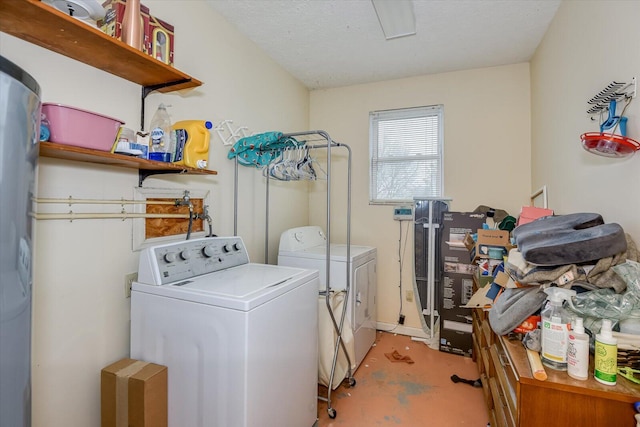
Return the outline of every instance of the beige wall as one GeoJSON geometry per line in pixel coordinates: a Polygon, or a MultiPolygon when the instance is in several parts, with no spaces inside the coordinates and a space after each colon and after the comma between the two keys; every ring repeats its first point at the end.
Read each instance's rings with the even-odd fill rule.
{"type": "MultiPolygon", "coordinates": [[[[392,207],[368,205],[368,112],[377,110],[443,104],[445,109],[445,196],[452,198],[452,210],[467,211],[481,204],[502,208],[515,215],[534,189],[548,185],[550,205],[558,212],[600,211],[608,222],[617,221],[637,239],[640,225],[632,219],[640,206],[633,185],[638,179],[637,157],[623,160],[600,158],[581,149],[578,135],[598,128],[585,113],[586,101],[612,80],[628,80],[640,71],[640,58],[632,52],[640,31],[634,19],[640,15],[639,2],[564,2],[531,63],[442,74],[327,90],[309,92],[270,60],[201,1],[182,1],[179,9],[173,2],[146,0],[153,13],[176,26],[176,67],[206,83],[202,87],[173,94],[151,94],[147,100],[147,123],[159,102],[169,103],[173,119],[233,120],[235,125],[248,126],[252,132],[321,129],[353,149],[352,242],[378,247],[378,321],[395,325],[399,307],[398,223],[392,221],[392,207]],[[612,25],[584,25],[614,16],[612,25]]],[[[138,253],[131,249],[132,224],[127,220],[39,221],[37,229],[33,354],[33,426],[99,426],[99,369],[129,353],[129,300],[124,298],[123,275],[137,269],[138,253]]],[[[30,72],[43,87],[43,100],[73,105],[123,119],[134,128],[139,123],[140,87],[124,80],[0,33],[0,53],[30,72]]],[[[42,158],[39,183],[41,197],[131,198],[139,176],[132,170],[42,158]]],[[[308,224],[325,224],[325,189],[322,182],[312,185],[309,197],[306,184],[271,182],[270,262],[274,264],[278,237],[285,228],[308,224]]],[[[233,163],[225,159],[227,150],[215,136],[212,141],[210,167],[219,171],[218,177],[168,176],[148,178],[143,186],[210,190],[216,233],[233,233],[233,163]]],[[[239,234],[245,239],[253,261],[264,260],[264,184],[259,171],[240,168],[239,234]]],[[[344,241],[346,217],[346,168],[344,152],[334,150],[332,221],[333,241],[344,241]]],[[[413,235],[409,231],[402,278],[404,290],[412,288],[413,235]]],[[[414,304],[403,301],[407,327],[419,329],[421,324],[414,304]]],[[[638,106],[632,103],[627,112],[630,136],[639,138],[638,106]]]]}
{"type": "MultiPolygon", "coordinates": [[[[398,255],[399,225],[392,219],[392,206],[369,205],[369,111],[444,104],[444,195],[453,199],[451,210],[470,211],[482,204],[504,209],[516,216],[522,204],[528,204],[530,192],[530,152],[529,65],[521,64],[419,77],[311,92],[311,127],[326,130],[335,140],[350,145],[353,151],[352,184],[352,243],[375,246],[378,251],[378,322],[397,323],[399,308],[399,259],[398,255]]],[[[344,241],[346,228],[346,164],[343,153],[336,150],[332,179],[332,241],[344,241]]],[[[310,198],[310,224],[325,225],[325,185],[318,184],[312,187],[310,198]]],[[[413,236],[410,230],[405,250],[404,245],[407,227],[405,222],[402,231],[403,247],[403,289],[413,289],[413,236]]],[[[421,328],[416,304],[404,301],[405,327],[421,328]]]]}
{"type": "MultiPolygon", "coordinates": [[[[637,242],[640,237],[640,223],[637,219],[640,208],[637,185],[640,180],[639,154],[629,158],[615,159],[598,156],[582,150],[580,136],[583,132],[598,132],[599,120],[592,121],[586,113],[588,101],[612,81],[629,82],[633,77],[640,78],[640,56],[637,52],[637,43],[640,38],[638,19],[640,15],[640,1],[564,1],[560,7],[556,16],[531,62],[532,100],[532,179],[533,189],[547,184],[550,206],[559,214],[578,212],[596,212],[602,214],[606,222],[618,222],[637,242]]],[[[628,118],[628,137],[640,140],[640,105],[635,98],[625,113],[628,118]]]]}
{"type": "MultiPolygon", "coordinates": [[[[129,354],[129,302],[124,293],[124,275],[137,270],[138,252],[132,251],[132,224],[130,220],[38,221],[35,261],[33,351],[33,427],[100,426],[99,372],[102,367],[129,354]]],[[[182,1],[177,8],[174,2],[146,0],[153,14],[176,26],[175,64],[177,68],[203,81],[203,87],[174,94],[150,95],[147,100],[147,124],[160,101],[171,105],[172,119],[208,119],[217,123],[224,119],[234,120],[234,124],[248,126],[252,132],[308,129],[308,90],[269,59],[251,43],[242,37],[203,1],[182,1]]],[[[122,119],[131,127],[138,128],[140,118],[140,86],[4,34],[0,32],[0,53],[32,74],[41,85],[43,101],[72,105],[122,119]]],[[[131,199],[139,177],[134,170],[41,158],[39,197],[109,199],[131,199]]],[[[145,180],[144,187],[203,189],[211,192],[214,231],[221,235],[233,234],[233,163],[226,159],[227,148],[214,136],[210,156],[210,167],[219,171],[218,176],[198,177],[169,175],[145,180]]],[[[264,254],[264,187],[261,174],[255,170],[240,168],[239,234],[245,238],[252,260],[262,261],[264,254]]],[[[276,207],[285,201],[296,209],[272,214],[272,233],[276,234],[291,225],[306,225],[308,216],[307,185],[274,185],[271,189],[271,201],[276,207]]]]}

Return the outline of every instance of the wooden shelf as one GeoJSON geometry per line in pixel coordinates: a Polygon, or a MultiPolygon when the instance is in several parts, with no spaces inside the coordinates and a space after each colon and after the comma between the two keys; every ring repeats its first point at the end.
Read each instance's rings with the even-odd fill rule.
{"type": "Polygon", "coordinates": [[[107,35],[98,29],[81,22],[38,0],[1,0],[0,5],[0,31],[14,36],[138,84],[144,87],[161,87],[156,90],[162,92],[168,92],[200,86],[202,82],[158,60],[107,35]]]}
{"type": "MultiPolygon", "coordinates": [[[[202,82],[127,45],[105,34],[97,28],[88,25],[38,0],[1,0],[0,5],[0,31],[6,33],[143,86],[145,91],[153,89],[162,92],[168,92],[200,86],[202,82]]],[[[172,173],[181,173],[203,175],[217,175],[215,170],[199,169],[123,155],[48,142],[41,142],[40,156],[137,169],[140,177],[139,184],[148,176],[155,174],[172,173]]]]}
{"type": "Polygon", "coordinates": [[[144,179],[148,176],[156,174],[173,173],[182,173],[194,175],[217,175],[217,171],[206,169],[197,169],[175,164],[155,161],[124,155],[72,146],[49,142],[40,142],[40,156],[114,166],[136,169],[140,171],[140,186],[144,179]]]}

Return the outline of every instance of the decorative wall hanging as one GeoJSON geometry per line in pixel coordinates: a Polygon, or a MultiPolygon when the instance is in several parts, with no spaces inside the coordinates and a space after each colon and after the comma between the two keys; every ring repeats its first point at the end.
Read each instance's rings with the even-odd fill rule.
{"type": "Polygon", "coordinates": [[[587,103],[592,106],[587,110],[587,114],[600,114],[600,132],[588,132],[581,135],[582,145],[585,150],[598,155],[608,157],[626,157],[632,155],[640,149],[640,143],[626,136],[628,118],[623,115],[636,93],[636,81],[635,76],[630,83],[611,82],[606,88],[601,91],[587,103]],[[616,114],[618,102],[624,100],[624,106],[620,114],[616,114]]]}

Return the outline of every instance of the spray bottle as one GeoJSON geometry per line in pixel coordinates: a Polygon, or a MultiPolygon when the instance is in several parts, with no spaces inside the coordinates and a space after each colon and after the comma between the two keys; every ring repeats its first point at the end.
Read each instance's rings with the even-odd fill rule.
{"type": "Polygon", "coordinates": [[[594,378],[600,383],[608,385],[616,385],[617,363],[617,339],[612,334],[612,322],[608,319],[603,319],[600,333],[596,335],[594,357],[594,378]]]}
{"type": "Polygon", "coordinates": [[[569,338],[567,356],[567,372],[570,377],[580,380],[588,380],[589,356],[589,337],[584,328],[583,323],[583,319],[578,316],[572,326],[572,331],[569,332],[569,338]]]}
{"type": "Polygon", "coordinates": [[[557,287],[545,288],[544,292],[548,295],[546,308],[541,312],[542,322],[542,347],[541,360],[544,365],[553,369],[567,371],[567,353],[569,333],[569,325],[571,320],[571,316],[563,307],[563,301],[567,300],[576,295],[576,291],[557,287]]]}

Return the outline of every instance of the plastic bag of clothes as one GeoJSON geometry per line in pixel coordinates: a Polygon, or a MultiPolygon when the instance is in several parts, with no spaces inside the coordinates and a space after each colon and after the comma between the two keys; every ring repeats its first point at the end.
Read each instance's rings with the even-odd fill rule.
{"type": "Polygon", "coordinates": [[[626,284],[626,291],[620,294],[616,293],[611,288],[599,289],[582,293],[569,300],[569,309],[578,315],[585,318],[585,326],[592,330],[600,330],[597,326],[600,322],[597,320],[605,318],[618,321],[630,318],[640,318],[640,263],[628,259],[626,262],[612,267],[614,271],[626,284]],[[586,323],[590,323],[593,327],[589,328],[586,323]]]}

